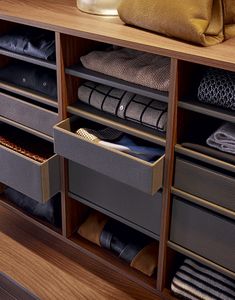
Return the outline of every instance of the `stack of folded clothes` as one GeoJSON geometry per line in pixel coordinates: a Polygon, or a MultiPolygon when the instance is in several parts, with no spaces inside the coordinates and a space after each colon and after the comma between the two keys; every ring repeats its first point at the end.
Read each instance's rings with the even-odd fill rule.
{"type": "Polygon", "coordinates": [[[27,26],[18,26],[12,30],[8,33],[4,34],[0,36],[0,48],[14,52],[19,54],[23,54],[37,58],[47,60],[55,60],[55,36],[53,32],[47,31],[40,29],[27,26]]]}
{"type": "Polygon", "coordinates": [[[103,146],[123,152],[127,153],[133,156],[149,162],[154,162],[164,154],[164,149],[160,146],[154,145],[153,147],[151,144],[139,139],[123,133],[117,130],[107,127],[102,126],[99,128],[79,128],[76,132],[79,136],[89,141],[91,141],[103,146]]]}
{"type": "Polygon", "coordinates": [[[42,142],[40,138],[31,135],[16,128],[9,126],[5,124],[1,124],[0,129],[0,145],[1,145],[21,154],[30,158],[38,162],[42,163],[51,157],[53,153],[53,149],[52,144],[46,141],[43,141],[44,148],[42,146],[42,142]]]}
{"type": "Polygon", "coordinates": [[[113,47],[102,51],[93,51],[86,55],[80,58],[82,65],[86,68],[92,70],[140,85],[162,91],[169,91],[170,75],[170,59],[166,57],[161,56],[130,49],[117,47],[113,47]]]}
{"type": "Polygon", "coordinates": [[[190,259],[185,259],[183,264],[178,271],[174,277],[171,285],[171,289],[174,294],[182,299],[193,300],[199,299],[204,300],[214,299],[221,300],[235,300],[235,281],[197,262],[190,259]]]}
{"type": "Polygon", "coordinates": [[[235,154],[235,124],[229,123],[225,123],[217,129],[207,140],[207,144],[211,147],[215,148],[223,152],[232,153],[230,154],[235,154]]]}
{"type": "Polygon", "coordinates": [[[235,73],[223,70],[215,69],[210,68],[203,77],[199,85],[198,90],[198,98],[201,102],[221,107],[231,110],[235,110],[235,73]]]}
{"type": "Polygon", "coordinates": [[[157,268],[158,259],[158,244],[154,240],[135,230],[98,212],[91,212],[85,221],[80,226],[77,233],[91,242],[96,244],[101,247],[109,250],[117,256],[127,262],[133,268],[138,270],[148,276],[152,276],[157,268]]]}
{"type": "Polygon", "coordinates": [[[29,89],[33,91],[41,93],[56,100],[57,96],[57,91],[56,72],[53,70],[45,69],[45,68],[28,63],[24,62],[14,62],[4,67],[0,68],[0,81],[12,84],[18,87],[29,89]]]}
{"type": "Polygon", "coordinates": [[[165,133],[167,126],[167,104],[153,99],[122,90],[103,85],[89,81],[82,84],[78,89],[78,96],[79,100],[95,108],[100,110],[111,114],[121,118],[135,122],[160,131],[165,133]]]}
{"type": "Polygon", "coordinates": [[[62,226],[61,225],[61,204],[60,195],[58,194],[51,198],[48,202],[44,203],[40,203],[13,189],[9,187],[5,187],[2,192],[7,199],[9,201],[16,205],[23,210],[28,213],[43,220],[45,220],[54,225],[58,227],[62,226]]]}

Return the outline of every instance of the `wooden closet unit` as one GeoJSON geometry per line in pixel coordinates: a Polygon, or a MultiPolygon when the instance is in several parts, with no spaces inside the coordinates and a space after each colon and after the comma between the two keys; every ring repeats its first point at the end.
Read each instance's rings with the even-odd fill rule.
{"type": "Polygon", "coordinates": [[[109,18],[89,15],[81,12],[76,8],[75,1],[32,0],[24,1],[2,0],[0,6],[0,35],[21,24],[49,30],[55,33],[56,51],[56,62],[42,60],[0,49],[0,67],[4,66],[14,59],[41,66],[56,72],[57,80],[57,99],[51,99],[43,95],[0,82],[0,124],[8,124],[54,145],[54,154],[43,166],[0,146],[0,182],[44,202],[60,191],[61,197],[62,227],[58,229],[19,210],[2,196],[0,196],[0,205],[4,206],[76,248],[92,258],[117,272],[117,276],[123,276],[139,285],[148,290],[164,299],[176,299],[170,290],[170,283],[177,269],[185,257],[189,257],[230,277],[235,279],[235,165],[222,158],[217,158],[183,146],[187,141],[210,123],[216,126],[223,120],[235,123],[235,112],[198,102],[195,95],[200,77],[204,70],[211,67],[235,72],[235,39],[231,39],[219,45],[206,48],[192,45],[132,27],[124,26],[117,16],[109,18]],[[159,245],[157,272],[151,277],[146,276],[130,267],[112,254],[79,236],[77,230],[91,210],[96,210],[137,230],[154,239],[159,245]],[[80,57],[95,49],[103,49],[110,45],[114,45],[169,57],[171,63],[169,92],[161,92],[85,69],[80,62],[80,57]],[[77,88],[86,80],[118,88],[167,103],[168,107],[167,133],[163,134],[153,129],[127,121],[89,107],[78,101],[77,88]],[[130,135],[163,147],[165,153],[156,162],[148,163],[125,154],[110,150],[80,138],[74,133],[79,124],[99,123],[121,131],[130,135]],[[34,186],[27,187],[28,177],[17,182],[17,176],[28,168],[35,174],[34,186]],[[6,169],[14,165],[18,172],[12,174],[6,169]]]}

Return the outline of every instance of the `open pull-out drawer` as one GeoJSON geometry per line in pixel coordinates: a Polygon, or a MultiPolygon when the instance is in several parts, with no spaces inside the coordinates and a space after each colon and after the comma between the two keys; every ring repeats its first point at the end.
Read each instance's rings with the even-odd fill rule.
{"type": "MultiPolygon", "coordinates": [[[[46,158],[41,162],[38,161],[26,155],[21,150],[20,152],[3,145],[0,145],[0,182],[11,187],[28,196],[40,202],[46,202],[53,196],[60,191],[60,172],[59,157],[53,154],[53,148],[50,143],[42,140],[37,138],[37,143],[36,148],[45,148],[50,144],[50,151],[48,151],[46,158]]],[[[11,135],[15,132],[18,140],[23,139],[22,143],[34,143],[36,136],[30,139],[31,135],[24,133],[20,136],[17,128],[10,127],[0,123],[0,134],[4,134],[4,136],[11,135]],[[11,131],[8,131],[9,127],[11,131]]]]}
{"type": "Polygon", "coordinates": [[[202,164],[187,159],[176,157],[175,172],[174,187],[188,193],[204,199],[208,201],[231,210],[235,211],[235,174],[229,174],[224,170],[216,168],[216,169],[211,166],[202,164]]]}
{"type": "Polygon", "coordinates": [[[144,192],[150,194],[156,193],[162,186],[163,173],[164,159],[164,155],[153,163],[150,163],[122,152],[108,148],[90,141],[84,139],[80,137],[75,133],[76,129],[82,127],[82,119],[73,117],[63,121],[54,127],[55,152],[68,159],[80,164],[120,182],[124,183],[144,192]]]}
{"type": "Polygon", "coordinates": [[[58,113],[35,104],[29,102],[4,93],[0,92],[0,115],[4,117],[26,126],[33,129],[41,132],[49,136],[53,136],[53,126],[57,123],[59,119],[58,117],[58,113]]]}
{"type": "Polygon", "coordinates": [[[231,219],[222,216],[211,211],[185,201],[179,198],[174,198],[173,201],[171,226],[170,235],[170,240],[175,243],[219,265],[235,273],[235,221],[231,219]]]}

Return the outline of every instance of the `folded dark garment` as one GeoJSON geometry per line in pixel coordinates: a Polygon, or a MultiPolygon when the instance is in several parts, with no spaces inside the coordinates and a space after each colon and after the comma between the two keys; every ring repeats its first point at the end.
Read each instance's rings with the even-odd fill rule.
{"type": "Polygon", "coordinates": [[[167,104],[150,98],[128,92],[118,89],[88,81],[81,85],[78,89],[78,99],[102,111],[104,111],[117,116],[123,119],[129,120],[158,130],[164,132],[166,131],[167,123],[167,104]]]}
{"type": "Polygon", "coordinates": [[[0,123],[0,145],[1,145],[19,153],[41,163],[42,163],[48,159],[53,155],[53,145],[49,142],[43,140],[35,136],[33,136],[28,133],[18,129],[2,123],[0,123]]]}
{"type": "Polygon", "coordinates": [[[132,267],[149,276],[152,276],[157,267],[158,247],[157,243],[152,239],[137,231],[117,221],[113,220],[98,212],[92,212],[81,226],[79,227],[78,232],[81,236],[99,246],[107,249],[114,253],[114,254],[128,263],[132,267]]]}
{"type": "Polygon", "coordinates": [[[231,154],[220,151],[216,149],[211,148],[211,147],[194,143],[182,143],[182,146],[186,148],[200,152],[206,155],[211,156],[220,160],[233,164],[235,164],[235,156],[231,154]]]}
{"type": "Polygon", "coordinates": [[[235,300],[235,281],[215,271],[210,268],[203,265],[190,259],[185,259],[184,263],[179,269],[174,277],[171,285],[171,289],[178,297],[182,297],[184,299],[193,300],[198,299],[205,300],[209,299],[224,300],[235,300]]]}
{"type": "Polygon", "coordinates": [[[4,194],[9,201],[13,203],[26,212],[32,215],[40,218],[43,219],[56,226],[61,226],[61,204],[60,195],[58,194],[51,198],[48,202],[44,203],[40,203],[11,188],[7,187],[4,191],[4,194]]]}
{"type": "Polygon", "coordinates": [[[25,62],[15,62],[0,69],[0,80],[14,85],[20,87],[32,90],[32,91],[41,93],[51,98],[56,99],[57,97],[57,91],[56,72],[53,70],[51,70],[25,62]]]}
{"type": "Polygon", "coordinates": [[[235,73],[233,72],[223,70],[215,69],[210,68],[204,76],[201,81],[198,88],[198,97],[199,101],[232,110],[235,110],[235,73]]]}
{"type": "Polygon", "coordinates": [[[53,32],[47,31],[32,27],[26,26],[18,26],[12,30],[8,33],[0,36],[0,48],[14,52],[19,54],[23,54],[27,55],[41,59],[48,60],[55,60],[55,36],[53,32]]]}
{"type": "Polygon", "coordinates": [[[101,129],[79,128],[76,132],[79,136],[85,139],[106,147],[129,154],[133,156],[149,162],[153,162],[162,156],[165,152],[164,148],[157,145],[153,145],[150,143],[123,133],[117,130],[107,127],[103,127],[101,129]]]}

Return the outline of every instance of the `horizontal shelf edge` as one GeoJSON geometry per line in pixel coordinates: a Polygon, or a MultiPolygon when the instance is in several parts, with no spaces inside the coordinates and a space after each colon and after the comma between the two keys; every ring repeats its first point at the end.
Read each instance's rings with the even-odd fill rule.
{"type": "Polygon", "coordinates": [[[172,249],[178,252],[195,260],[198,261],[203,264],[214,269],[219,272],[223,273],[225,275],[230,277],[234,279],[235,277],[235,273],[213,262],[183,247],[170,241],[168,241],[167,245],[172,249]]]}
{"type": "Polygon", "coordinates": [[[178,104],[179,107],[185,109],[189,110],[206,115],[216,118],[221,119],[224,121],[235,123],[235,112],[230,111],[226,111],[225,109],[220,108],[210,105],[212,106],[209,105],[194,101],[187,101],[189,102],[183,101],[179,101],[178,104]]]}
{"type": "Polygon", "coordinates": [[[96,82],[102,84],[111,86],[115,88],[121,89],[137,94],[144,96],[163,102],[167,103],[169,97],[167,92],[163,92],[146,87],[129,82],[110,76],[94,71],[87,69],[81,65],[76,65],[65,69],[65,72],[70,75],[78,77],[84,79],[96,82]]]}
{"type": "Polygon", "coordinates": [[[182,198],[198,205],[202,206],[215,212],[219,214],[235,220],[235,211],[232,211],[228,209],[211,202],[210,202],[207,200],[190,194],[186,192],[180,190],[174,187],[171,187],[171,191],[173,195],[178,196],[182,198]]]}
{"type": "Polygon", "coordinates": [[[41,59],[36,58],[22,54],[16,53],[6,50],[0,48],[0,55],[2,55],[16,59],[27,62],[44,67],[49,69],[56,70],[57,68],[56,63],[55,63],[41,59]]]}

